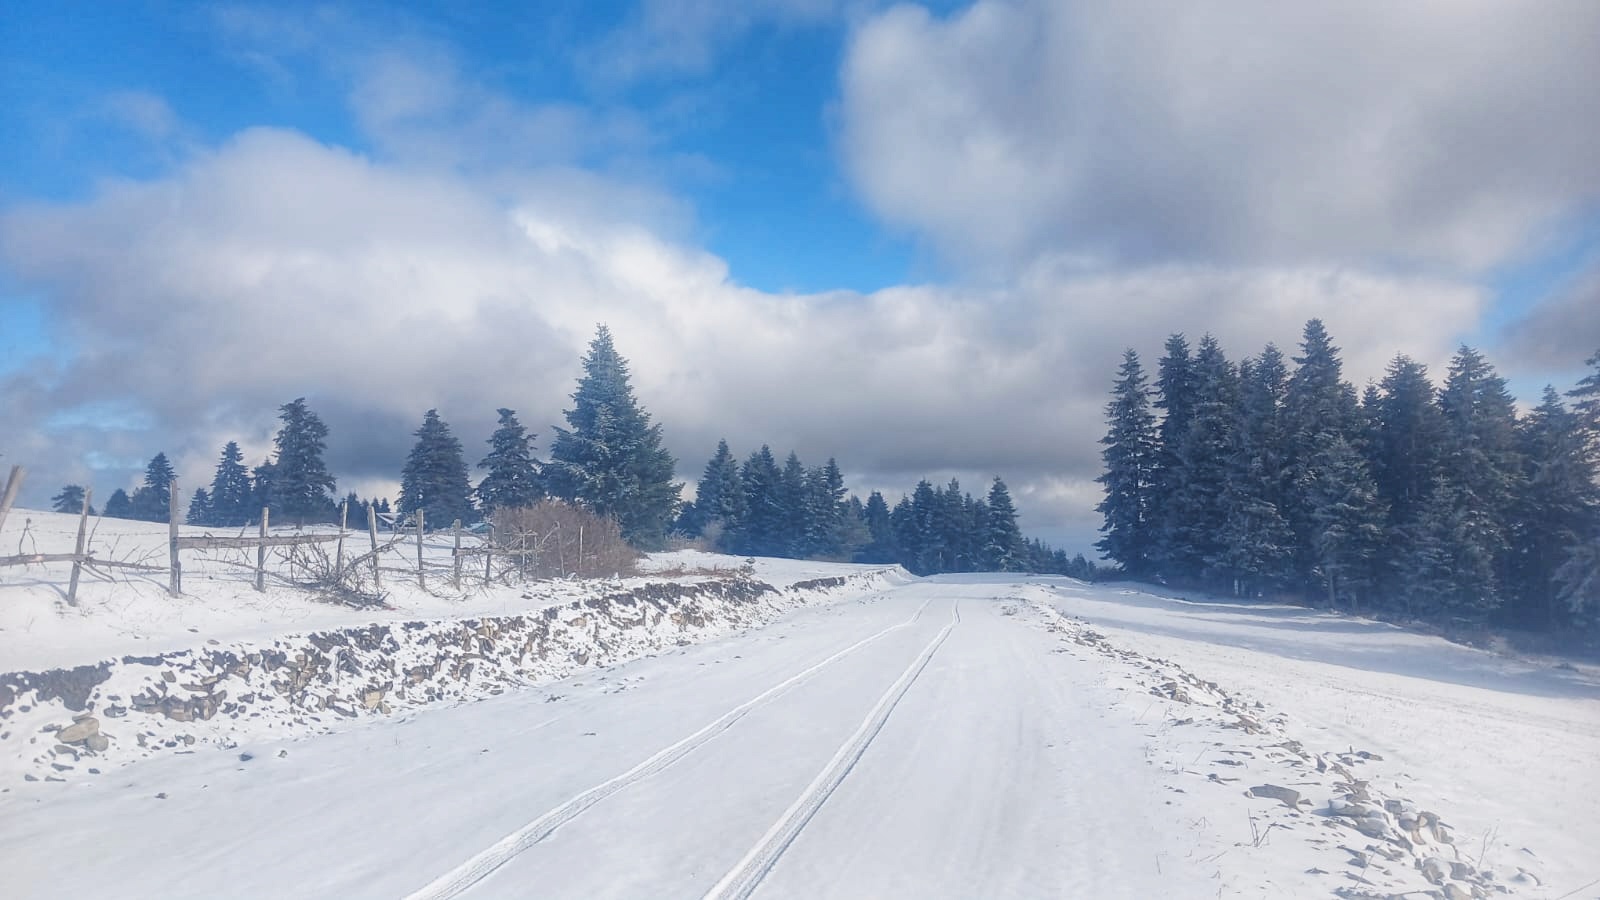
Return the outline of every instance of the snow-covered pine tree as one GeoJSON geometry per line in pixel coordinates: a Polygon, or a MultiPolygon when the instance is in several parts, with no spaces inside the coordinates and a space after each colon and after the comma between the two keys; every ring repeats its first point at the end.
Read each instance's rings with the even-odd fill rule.
{"type": "MultiPolygon", "coordinates": [[[[1312,571],[1319,565],[1317,550],[1319,505],[1324,499],[1314,494],[1322,474],[1316,469],[1320,461],[1336,459],[1340,454],[1330,454],[1331,445],[1340,440],[1353,449],[1357,441],[1357,406],[1354,388],[1343,380],[1339,348],[1333,345],[1320,319],[1310,319],[1303,330],[1300,356],[1294,357],[1297,366],[1286,387],[1283,412],[1286,481],[1287,489],[1282,511],[1295,535],[1296,576],[1310,587],[1327,581],[1312,571]]],[[[1364,464],[1360,468],[1370,482],[1370,473],[1364,464]]]]}
{"type": "Polygon", "coordinates": [[[1144,374],[1137,352],[1127,349],[1105,412],[1109,428],[1101,441],[1105,472],[1096,480],[1104,486],[1105,496],[1097,507],[1104,520],[1099,530],[1105,535],[1096,543],[1096,549],[1121,565],[1130,576],[1141,577],[1150,573],[1155,538],[1150,514],[1156,466],[1157,434],[1144,374]]]}
{"type": "Polygon", "coordinates": [[[1196,400],[1197,389],[1193,360],[1186,337],[1181,333],[1174,333],[1165,342],[1165,354],[1159,362],[1154,406],[1163,411],[1157,430],[1157,440],[1147,516],[1153,539],[1150,556],[1157,572],[1170,570],[1172,559],[1182,556],[1182,548],[1172,544],[1175,533],[1172,505],[1178,492],[1181,476],[1178,452],[1188,431],[1196,400]]]}
{"type": "Polygon", "coordinates": [[[187,512],[185,521],[187,525],[205,526],[214,524],[211,498],[206,488],[197,488],[194,492],[187,512]]]}
{"type": "Polygon", "coordinates": [[[608,328],[600,325],[583,361],[584,372],[572,397],[574,406],[564,414],[570,428],[557,428],[550,461],[545,467],[546,487],[554,496],[584,504],[598,515],[616,518],[624,538],[639,548],[653,549],[662,545],[677,510],[681,485],[673,481],[674,459],[661,445],[661,428],[638,403],[631,388],[626,361],[618,354],[608,328]]]}
{"type": "Polygon", "coordinates": [[[133,511],[131,498],[123,488],[117,488],[107,500],[103,515],[110,518],[128,519],[133,518],[133,511]]]}
{"type": "Polygon", "coordinates": [[[834,459],[830,457],[825,465],[806,472],[806,533],[804,538],[805,556],[820,558],[837,558],[844,552],[849,511],[846,500],[846,491],[842,473],[834,459]]]}
{"type": "Polygon", "coordinates": [[[1237,373],[1212,334],[1203,336],[1190,369],[1194,391],[1187,430],[1174,436],[1178,443],[1172,455],[1176,468],[1171,479],[1163,538],[1165,571],[1171,577],[1197,579],[1215,574],[1205,562],[1220,556],[1224,548],[1221,538],[1228,516],[1224,496],[1230,476],[1229,459],[1235,443],[1239,405],[1237,373]]]}
{"type": "Polygon", "coordinates": [[[1375,572],[1375,558],[1383,539],[1384,509],[1377,496],[1364,458],[1347,436],[1330,433],[1301,470],[1307,482],[1299,486],[1310,507],[1313,559],[1331,608],[1343,600],[1354,609],[1366,588],[1372,584],[1375,572]]]}
{"type": "Polygon", "coordinates": [[[1555,388],[1546,386],[1542,403],[1519,422],[1518,437],[1525,468],[1518,490],[1512,528],[1508,621],[1521,626],[1537,625],[1549,630],[1571,624],[1568,607],[1560,602],[1560,587],[1555,575],[1576,548],[1591,535],[1600,534],[1600,495],[1594,458],[1585,452],[1583,431],[1577,416],[1566,408],[1555,388]]]}
{"type": "Polygon", "coordinates": [[[806,539],[809,523],[807,496],[807,472],[797,453],[790,451],[780,472],[778,500],[783,516],[780,543],[782,549],[777,555],[793,558],[801,558],[807,554],[806,539]]]}
{"type": "Polygon", "coordinates": [[[67,484],[59,492],[51,498],[52,510],[59,513],[81,514],[85,495],[85,487],[75,484],[67,484]]]}
{"type": "Polygon", "coordinates": [[[1238,420],[1227,461],[1227,479],[1222,503],[1225,515],[1219,541],[1222,550],[1206,560],[1209,569],[1232,586],[1237,596],[1255,596],[1265,590],[1282,586],[1290,579],[1293,535],[1281,510],[1285,493],[1281,409],[1287,376],[1282,355],[1273,344],[1266,345],[1259,359],[1242,361],[1239,368],[1240,392],[1238,420]]]}
{"type": "Polygon", "coordinates": [[[1446,478],[1460,489],[1458,499],[1459,539],[1477,542],[1474,546],[1457,548],[1458,558],[1492,560],[1486,572],[1488,583],[1480,585],[1458,581],[1462,602],[1473,607],[1500,602],[1508,571],[1513,509],[1523,476],[1524,464],[1518,447],[1514,403],[1503,380],[1477,350],[1463,345],[1452,359],[1447,379],[1439,400],[1444,423],[1442,466],[1446,478]]]}
{"type": "Polygon", "coordinates": [[[909,563],[906,568],[919,575],[935,574],[941,570],[940,566],[945,550],[942,531],[939,527],[941,496],[927,480],[923,479],[916,485],[910,500],[909,540],[902,540],[902,546],[908,555],[909,563]]]}
{"type": "Polygon", "coordinates": [[[532,454],[532,440],[512,409],[499,408],[497,427],[489,439],[490,451],[477,467],[488,470],[475,491],[484,514],[488,515],[498,508],[519,508],[531,506],[544,496],[544,492],[539,479],[538,465],[532,454]]]}
{"type": "Polygon", "coordinates": [[[170,518],[170,487],[176,476],[172,466],[163,452],[158,452],[147,465],[143,485],[135,491],[131,503],[134,518],[154,522],[167,522],[170,518]]]}
{"type": "Polygon", "coordinates": [[[868,536],[868,543],[856,554],[855,561],[865,563],[892,563],[898,560],[898,548],[890,510],[881,492],[874,490],[869,495],[864,507],[863,516],[868,536]]]}
{"type": "Polygon", "coordinates": [[[302,396],[279,408],[281,425],[274,441],[276,457],[270,469],[265,472],[257,468],[258,485],[265,479],[273,522],[281,524],[331,521],[334,509],[332,494],[336,481],[329,472],[323,459],[329,429],[308,406],[302,396]]]}
{"type": "Polygon", "coordinates": [[[690,537],[701,537],[709,528],[725,542],[732,537],[732,531],[743,516],[744,506],[744,493],[739,474],[739,466],[725,439],[719,441],[716,451],[706,465],[697,486],[696,497],[693,503],[686,506],[679,520],[678,529],[690,537]]]}
{"type": "Polygon", "coordinates": [[[455,518],[467,523],[475,522],[476,512],[471,503],[471,492],[461,444],[435,410],[430,408],[425,414],[422,424],[414,434],[417,439],[402,470],[399,512],[409,515],[424,509],[427,522],[437,528],[448,527],[455,518]]]}
{"type": "Polygon", "coordinates": [[[221,527],[236,527],[245,525],[259,515],[260,506],[256,505],[256,497],[249,472],[243,463],[243,453],[236,442],[229,440],[222,450],[209,491],[210,509],[210,521],[205,524],[221,527]]]}
{"type": "Polygon", "coordinates": [[[1017,521],[1016,509],[1004,481],[998,475],[994,480],[985,503],[985,521],[982,565],[986,570],[1003,572],[1018,571],[1026,567],[1025,546],[1017,521]]]}

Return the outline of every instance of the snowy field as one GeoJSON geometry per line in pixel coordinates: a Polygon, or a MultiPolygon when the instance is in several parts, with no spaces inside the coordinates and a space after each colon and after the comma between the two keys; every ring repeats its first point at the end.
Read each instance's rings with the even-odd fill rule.
{"type": "MultiPolygon", "coordinates": [[[[512,690],[337,720],[313,735],[244,729],[230,746],[203,743],[61,782],[6,780],[0,795],[0,895],[49,898],[109,888],[128,896],[205,897],[1223,897],[1442,896],[1600,897],[1600,674],[1586,667],[1501,657],[1371,622],[1286,606],[1189,601],[1051,577],[954,576],[896,584],[860,567],[759,559],[755,577],[779,586],[844,575],[860,579],[857,590],[786,594],[769,618],[685,632],[693,640],[648,646],[512,690]]],[[[97,582],[78,611],[61,609],[58,568],[0,571],[0,671],[91,663],[106,655],[261,642],[306,629],[519,613],[597,595],[583,582],[446,595],[396,588],[390,610],[362,612],[318,604],[286,586],[260,596],[224,572],[184,582],[196,596],[167,599],[161,582],[97,582]]],[[[687,581],[743,566],[742,559],[683,553],[653,557],[646,567],[687,581]]],[[[121,546],[165,542],[164,527],[114,523],[121,546]]],[[[28,513],[35,535],[72,518],[28,513]]],[[[23,522],[14,514],[0,542],[11,553],[23,522]]]]}

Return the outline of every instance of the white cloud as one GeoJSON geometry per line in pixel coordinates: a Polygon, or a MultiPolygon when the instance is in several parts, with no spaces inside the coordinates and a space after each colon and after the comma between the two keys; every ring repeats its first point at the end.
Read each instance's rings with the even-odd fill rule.
{"type": "Polygon", "coordinates": [[[913,5],[892,8],[856,30],[843,71],[842,146],[848,168],[869,204],[888,220],[927,236],[958,260],[1002,271],[1041,252],[1067,252],[1112,261],[1200,260],[1250,264],[1402,263],[1470,274],[1522,251],[1539,227],[1600,197],[1600,111],[1590,87],[1600,75],[1600,5],[1576,0],[1528,6],[1483,0],[1450,0],[1397,4],[1377,0],[1319,5],[1242,0],[1227,3],[1177,4],[1136,0],[1112,4],[1023,0],[983,0],[944,19],[913,5]]]}

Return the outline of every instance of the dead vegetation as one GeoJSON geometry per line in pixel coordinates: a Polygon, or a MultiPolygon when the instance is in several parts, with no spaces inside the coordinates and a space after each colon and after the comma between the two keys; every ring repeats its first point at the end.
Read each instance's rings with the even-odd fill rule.
{"type": "Polygon", "coordinates": [[[545,500],[531,507],[496,510],[493,516],[493,538],[495,554],[504,560],[514,573],[525,579],[568,577],[590,578],[635,575],[641,554],[623,539],[617,522],[559,500],[545,500]]]}

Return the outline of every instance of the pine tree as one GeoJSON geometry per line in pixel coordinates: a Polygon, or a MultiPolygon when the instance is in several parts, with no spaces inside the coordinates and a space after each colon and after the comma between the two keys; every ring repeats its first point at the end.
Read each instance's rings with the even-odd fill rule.
{"type": "Polygon", "coordinates": [[[1519,443],[1525,468],[1519,483],[1511,532],[1510,594],[1514,602],[1509,620],[1518,625],[1539,625],[1549,630],[1569,622],[1568,609],[1560,601],[1560,587],[1555,574],[1587,536],[1600,532],[1600,488],[1596,482],[1595,460],[1585,452],[1583,432],[1578,417],[1566,408],[1554,388],[1546,386],[1542,403],[1519,424],[1519,443]]]}
{"type": "Polygon", "coordinates": [[[243,454],[236,442],[230,440],[222,450],[209,492],[211,510],[208,524],[223,527],[236,527],[245,525],[253,519],[261,507],[257,506],[250,474],[243,464],[243,454]]]}
{"type": "Polygon", "coordinates": [[[849,514],[843,477],[835,459],[830,458],[824,466],[809,470],[806,474],[805,495],[805,509],[806,531],[804,537],[804,556],[833,559],[844,555],[849,514]]]}
{"type": "Polygon", "coordinates": [[[1253,596],[1285,584],[1290,578],[1294,536],[1282,511],[1285,494],[1281,409],[1287,377],[1281,353],[1269,343],[1258,359],[1241,361],[1239,413],[1232,446],[1228,452],[1222,507],[1226,513],[1219,537],[1220,550],[1205,560],[1210,570],[1231,583],[1236,596],[1253,596]]]}
{"type": "Polygon", "coordinates": [[[435,527],[446,527],[456,519],[468,524],[476,519],[471,502],[471,491],[460,441],[453,436],[448,426],[439,416],[436,409],[429,409],[415,435],[417,439],[402,471],[399,507],[401,513],[411,515],[422,509],[435,527]]]}
{"type": "Polygon", "coordinates": [[[213,512],[211,500],[209,493],[205,488],[197,488],[193,494],[185,521],[187,525],[204,526],[213,525],[213,512]]]}
{"type": "Polygon", "coordinates": [[[983,565],[986,570],[1006,572],[1019,570],[1025,567],[1023,538],[1017,523],[1017,514],[1008,490],[1003,480],[997,475],[988,494],[985,507],[986,528],[984,534],[983,565]]]}
{"type": "Polygon", "coordinates": [[[258,486],[265,479],[273,522],[303,524],[310,522],[326,522],[331,520],[334,508],[331,492],[335,489],[335,479],[328,471],[323,459],[328,428],[317,415],[308,408],[304,398],[298,398],[280,408],[281,427],[275,438],[276,457],[269,471],[256,470],[258,486]]]}
{"type": "Polygon", "coordinates": [[[583,361],[584,375],[572,397],[575,406],[564,414],[571,429],[556,428],[557,435],[546,470],[547,488],[556,496],[584,504],[598,515],[616,518],[625,539],[642,548],[661,547],[677,509],[681,486],[673,481],[674,458],[661,446],[661,429],[639,405],[630,386],[626,361],[615,350],[609,330],[601,325],[583,361]]]}
{"type": "Polygon", "coordinates": [[[856,561],[864,563],[892,563],[899,559],[899,550],[890,510],[883,495],[878,491],[871,491],[864,508],[863,517],[867,530],[869,541],[856,556],[856,561]]]}
{"type": "MultiPolygon", "coordinates": [[[[1337,441],[1353,449],[1357,441],[1357,408],[1354,388],[1342,380],[1342,363],[1320,319],[1311,319],[1305,326],[1301,345],[1302,355],[1294,358],[1297,366],[1285,390],[1283,413],[1286,491],[1283,513],[1295,535],[1296,574],[1309,585],[1327,580],[1312,571],[1318,566],[1319,506],[1325,499],[1314,494],[1324,475],[1316,467],[1322,462],[1337,459],[1341,453],[1330,455],[1330,450],[1337,441]]],[[[1364,464],[1359,468],[1370,481],[1370,472],[1364,464]]],[[[1364,491],[1366,487],[1352,485],[1351,490],[1364,491]]]]}
{"type": "Polygon", "coordinates": [[[155,522],[167,522],[170,518],[170,486],[176,478],[175,472],[164,453],[158,453],[147,465],[143,484],[132,496],[133,517],[141,520],[155,522]]]}
{"type": "MultiPolygon", "coordinates": [[[[52,508],[56,513],[82,514],[84,500],[86,491],[83,486],[75,484],[68,484],[63,487],[60,492],[51,498],[52,508]]],[[[92,507],[89,514],[94,515],[92,507]]]]}
{"type": "Polygon", "coordinates": [[[780,542],[781,550],[777,555],[793,558],[800,558],[806,555],[806,535],[809,523],[806,496],[807,473],[805,468],[795,452],[790,452],[780,472],[778,500],[783,513],[780,542]]]}
{"type": "Polygon", "coordinates": [[[732,544],[739,553],[755,556],[782,556],[784,545],[785,512],[781,500],[781,473],[769,446],[764,445],[757,451],[753,452],[741,468],[740,474],[743,497],[743,514],[732,529],[733,535],[732,544]]]}
{"type": "Polygon", "coordinates": [[[1178,453],[1191,422],[1197,398],[1197,387],[1193,360],[1185,335],[1178,333],[1170,336],[1165,344],[1166,355],[1158,362],[1155,406],[1163,411],[1157,434],[1150,498],[1147,511],[1153,540],[1150,556],[1156,571],[1165,571],[1171,568],[1174,557],[1183,556],[1183,548],[1172,544],[1176,531],[1172,506],[1178,493],[1182,474],[1178,453]]]}
{"type": "Polygon", "coordinates": [[[1168,576],[1193,579],[1211,573],[1205,561],[1218,558],[1223,552],[1222,534],[1228,518],[1225,494],[1230,475],[1228,460],[1235,446],[1239,400],[1237,374],[1213,336],[1206,334],[1201,341],[1191,369],[1194,392],[1187,430],[1175,436],[1175,477],[1169,482],[1168,512],[1164,524],[1165,565],[1168,576]]]}
{"type": "Polygon", "coordinates": [[[124,489],[117,488],[107,501],[103,515],[110,518],[129,519],[133,518],[133,510],[131,498],[124,489]]]}
{"type": "Polygon", "coordinates": [[[909,524],[909,540],[902,540],[902,547],[907,551],[909,560],[907,568],[917,575],[928,575],[940,572],[945,553],[944,536],[938,522],[941,515],[942,497],[925,478],[917,484],[910,501],[911,520],[909,524]]]}
{"type": "Polygon", "coordinates": [[[1141,577],[1151,572],[1154,544],[1153,525],[1150,516],[1156,466],[1157,436],[1144,375],[1137,352],[1127,349],[1107,408],[1108,432],[1101,440],[1106,471],[1097,479],[1105,488],[1105,497],[1096,508],[1105,519],[1100,531],[1105,535],[1095,545],[1107,557],[1119,563],[1130,576],[1141,577]]]}
{"type": "Polygon", "coordinates": [[[1375,569],[1374,560],[1382,541],[1385,511],[1377,497],[1365,460],[1351,441],[1341,434],[1330,435],[1302,469],[1308,482],[1299,486],[1310,505],[1312,544],[1311,548],[1316,570],[1326,590],[1330,607],[1336,607],[1342,598],[1354,609],[1364,589],[1371,585],[1375,569]]]}
{"type": "Polygon", "coordinates": [[[726,542],[744,514],[745,500],[738,464],[725,440],[720,440],[714,455],[707,463],[697,487],[695,502],[686,506],[679,520],[679,530],[691,537],[700,537],[710,530],[726,542]]]}
{"type": "Polygon", "coordinates": [[[543,495],[537,464],[532,454],[532,440],[512,409],[500,408],[498,412],[498,426],[489,439],[490,452],[477,466],[488,471],[475,490],[485,515],[492,514],[496,508],[520,508],[534,505],[543,495]]]}

